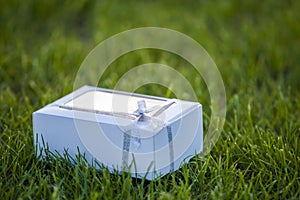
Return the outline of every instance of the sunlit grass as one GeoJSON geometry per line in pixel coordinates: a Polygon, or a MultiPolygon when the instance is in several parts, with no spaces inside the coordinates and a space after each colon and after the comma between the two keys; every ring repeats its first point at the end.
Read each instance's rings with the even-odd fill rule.
{"type": "MultiPolygon", "coordinates": [[[[119,2],[69,1],[42,1],[22,3],[16,1],[0,2],[0,9],[0,189],[1,199],[14,198],[55,198],[128,199],[132,198],[189,199],[197,198],[204,199],[300,199],[300,178],[299,173],[300,137],[300,69],[299,65],[300,51],[300,3],[296,1],[232,1],[209,1],[200,3],[192,1],[184,4],[171,1],[165,3],[140,1],[119,2]],[[215,61],[222,75],[226,89],[228,111],[224,130],[216,145],[210,154],[204,157],[198,156],[179,170],[154,182],[131,178],[126,172],[122,175],[111,174],[105,169],[98,171],[87,165],[84,159],[79,159],[78,164],[74,165],[62,158],[49,157],[45,163],[36,157],[33,146],[33,138],[31,116],[32,112],[72,91],[74,78],[81,63],[90,50],[109,36],[128,29],[144,26],[156,26],[170,28],[184,33],[195,39],[205,48],[215,61]]],[[[169,53],[152,50],[140,50],[124,56],[113,63],[98,83],[100,87],[113,88],[120,77],[130,68],[144,63],[155,62],[166,64],[175,68],[190,80],[204,109],[204,127],[208,128],[210,96],[201,77],[196,77],[191,65],[177,56],[169,53]]],[[[147,85],[138,89],[140,93],[162,96],[174,96],[167,88],[156,85],[147,85]]]]}

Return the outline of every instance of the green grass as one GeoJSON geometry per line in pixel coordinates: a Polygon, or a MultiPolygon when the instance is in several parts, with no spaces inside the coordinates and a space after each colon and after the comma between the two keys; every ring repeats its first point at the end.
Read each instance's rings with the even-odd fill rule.
{"type": "MultiPolygon", "coordinates": [[[[0,1],[0,189],[1,199],[14,199],[18,198],[39,199],[77,198],[82,199],[110,199],[114,198],[127,199],[133,198],[186,199],[300,199],[300,193],[300,70],[299,62],[300,54],[300,1],[295,1],[226,1],[193,1],[183,4],[171,1],[161,2],[136,1],[122,2],[111,1],[105,2],[83,1],[46,1],[26,2],[13,1],[0,1]],[[195,39],[205,48],[215,61],[222,75],[226,89],[228,110],[224,129],[220,138],[211,153],[204,157],[198,156],[179,170],[155,182],[133,179],[126,174],[121,175],[111,174],[105,169],[98,171],[90,167],[81,158],[76,166],[61,158],[48,158],[48,162],[42,162],[34,154],[31,112],[72,91],[77,70],[85,57],[97,44],[112,35],[128,29],[145,26],[154,26],[170,28],[184,33],[195,39]]],[[[189,79],[198,96],[198,100],[203,104],[205,115],[204,125],[206,130],[209,123],[209,95],[201,78],[193,78],[194,71],[188,63],[174,55],[164,52],[149,50],[140,50],[124,56],[113,63],[99,82],[100,87],[113,88],[119,77],[130,68],[142,63],[153,62],[165,63],[175,68],[189,79]]],[[[168,97],[169,92],[166,88],[156,85],[148,85],[140,88],[138,92],[168,97]]]]}

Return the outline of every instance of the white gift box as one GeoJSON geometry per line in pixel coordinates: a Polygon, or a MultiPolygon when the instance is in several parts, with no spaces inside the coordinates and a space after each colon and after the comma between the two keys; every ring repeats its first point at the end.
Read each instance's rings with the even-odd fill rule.
{"type": "Polygon", "coordinates": [[[175,99],[171,99],[105,89],[88,86],[84,86],[33,113],[33,122],[34,142],[38,152],[44,152],[45,144],[51,152],[57,152],[61,154],[67,151],[70,156],[74,157],[79,153],[84,154],[87,160],[91,165],[95,160],[108,168],[111,172],[116,170],[120,173],[123,171],[129,171],[132,177],[142,178],[144,177],[149,180],[160,177],[178,169],[182,163],[187,162],[195,155],[200,153],[203,147],[202,106],[197,102],[192,102],[175,99]]]}

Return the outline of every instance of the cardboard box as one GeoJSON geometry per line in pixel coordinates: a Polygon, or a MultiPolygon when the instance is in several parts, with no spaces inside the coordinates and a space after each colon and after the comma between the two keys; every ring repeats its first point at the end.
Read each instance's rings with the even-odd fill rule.
{"type": "Polygon", "coordinates": [[[198,102],[192,102],[137,94],[99,88],[89,86],[85,86],[75,91],[48,105],[33,113],[33,126],[34,142],[38,152],[46,153],[43,148],[45,143],[50,151],[62,154],[66,152],[74,158],[78,152],[83,153],[90,164],[95,160],[108,168],[111,172],[116,170],[120,173],[123,171],[129,171],[133,177],[142,178],[144,177],[149,180],[165,175],[178,169],[183,162],[188,162],[190,158],[202,151],[203,145],[202,108],[198,102]]]}

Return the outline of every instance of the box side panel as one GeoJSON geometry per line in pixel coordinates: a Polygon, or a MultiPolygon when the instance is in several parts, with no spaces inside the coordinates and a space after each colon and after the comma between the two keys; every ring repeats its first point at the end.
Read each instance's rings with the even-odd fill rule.
{"type": "MultiPolygon", "coordinates": [[[[170,147],[168,154],[163,155],[160,151],[156,152],[156,173],[149,173],[146,178],[151,180],[157,176],[161,175],[163,176],[170,172],[178,170],[183,162],[187,162],[195,155],[200,153],[203,149],[203,129],[202,108],[200,104],[198,107],[186,115],[182,119],[178,119],[178,120],[172,124],[170,124],[172,130],[172,149],[170,147]],[[168,159],[170,162],[169,166],[163,166],[162,163],[166,163],[164,159],[168,159]],[[180,145],[184,142],[188,144],[185,149],[180,145]],[[177,134],[174,132],[178,130],[179,131],[177,134]],[[194,138],[189,138],[194,135],[194,138]],[[172,158],[174,163],[171,163],[172,158]],[[178,122],[180,126],[178,129],[178,122]],[[198,118],[198,121],[194,120],[198,118]],[[194,132],[196,134],[190,134],[194,132]],[[172,150],[173,152],[169,152],[172,150]]],[[[166,129],[165,133],[167,138],[168,131],[166,129]]]]}
{"type": "MultiPolygon", "coordinates": [[[[41,153],[45,155],[44,149],[46,148],[53,153],[58,152],[61,156],[67,151],[69,155],[75,158],[76,155],[78,155],[78,149],[82,155],[84,155],[89,164],[99,169],[99,166],[95,165],[95,160],[97,160],[98,164],[103,164],[112,172],[116,168],[121,167],[117,164],[115,165],[113,164],[118,162],[110,163],[111,160],[116,161],[114,160],[122,161],[119,159],[112,153],[112,149],[104,148],[109,144],[103,140],[99,139],[100,135],[98,129],[99,123],[90,121],[82,120],[76,120],[77,126],[76,126],[73,118],[57,116],[50,114],[50,115],[42,113],[34,113],[33,116],[34,143],[37,150],[37,154],[41,153]],[[79,137],[78,131],[83,131],[81,130],[86,130],[85,134],[89,140],[95,141],[89,146],[85,146],[82,139],[84,139],[79,137]],[[98,157],[105,158],[103,159],[98,159],[98,157]]],[[[108,134],[116,126],[106,125],[104,129],[108,134]]],[[[113,137],[116,137],[121,134],[117,134],[113,137]]],[[[118,139],[122,142],[122,137],[118,139]]],[[[123,153],[119,150],[120,154],[123,153]]]]}
{"type": "Polygon", "coordinates": [[[66,151],[73,157],[78,154],[78,148],[83,155],[85,152],[87,160],[93,160],[89,154],[86,149],[82,144],[78,136],[72,119],[51,115],[44,114],[40,113],[33,113],[33,125],[34,143],[36,150],[36,154],[45,153],[43,149],[48,148],[52,152],[58,151],[62,156],[66,151]]]}
{"type": "MultiPolygon", "coordinates": [[[[196,131],[196,134],[192,142],[186,150],[182,155],[181,157],[177,159],[174,163],[174,170],[176,170],[180,168],[180,165],[184,163],[184,162],[188,162],[191,158],[200,153],[203,151],[203,124],[202,111],[202,107],[200,106],[199,105],[198,109],[191,112],[189,116],[186,117],[194,118],[194,116],[198,116],[199,118],[196,131]]],[[[195,121],[192,121],[192,123],[195,123],[195,121]]],[[[192,130],[191,130],[189,131],[194,131],[192,130]]]]}

